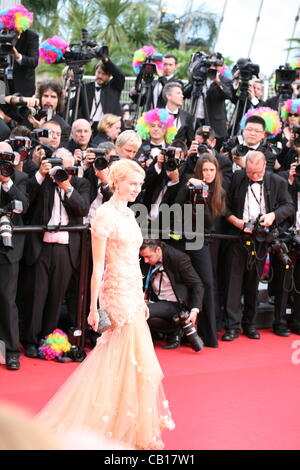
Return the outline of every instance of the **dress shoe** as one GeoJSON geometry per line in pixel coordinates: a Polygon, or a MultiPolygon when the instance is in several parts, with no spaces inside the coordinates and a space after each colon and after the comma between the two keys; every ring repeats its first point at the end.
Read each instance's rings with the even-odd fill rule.
{"type": "Polygon", "coordinates": [[[29,345],[27,345],[27,346],[24,350],[24,355],[30,358],[37,358],[38,356],[38,351],[37,347],[33,344],[29,345]]]}
{"type": "Polygon", "coordinates": [[[244,335],[251,339],[260,339],[260,333],[253,327],[249,328],[247,328],[243,329],[243,331],[244,335]]]}
{"type": "Polygon", "coordinates": [[[221,339],[223,340],[221,341],[232,341],[237,338],[239,337],[239,330],[235,329],[228,329],[223,335],[221,339]]]}
{"type": "Polygon", "coordinates": [[[289,337],[291,333],[285,328],[274,328],[273,330],[274,334],[278,335],[279,336],[285,337],[289,337]]]}
{"type": "Polygon", "coordinates": [[[8,356],[6,360],[6,369],[11,370],[19,370],[20,368],[20,363],[18,357],[14,356],[8,356]]]}
{"type": "Polygon", "coordinates": [[[183,335],[183,331],[182,330],[176,335],[169,335],[171,336],[167,337],[167,341],[165,345],[162,347],[165,349],[174,349],[178,348],[181,344],[181,339],[183,335]]]}

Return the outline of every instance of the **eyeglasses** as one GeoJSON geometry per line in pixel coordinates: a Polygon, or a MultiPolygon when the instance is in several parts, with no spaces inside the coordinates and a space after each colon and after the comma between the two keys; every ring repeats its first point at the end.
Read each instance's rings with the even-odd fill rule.
{"type": "Polygon", "coordinates": [[[295,113],[288,113],[288,116],[290,117],[294,116],[292,117],[299,117],[299,114],[295,113]]]}
{"type": "Polygon", "coordinates": [[[263,130],[259,130],[252,128],[245,128],[244,130],[248,132],[251,132],[257,134],[264,133],[264,132],[263,130]]]}

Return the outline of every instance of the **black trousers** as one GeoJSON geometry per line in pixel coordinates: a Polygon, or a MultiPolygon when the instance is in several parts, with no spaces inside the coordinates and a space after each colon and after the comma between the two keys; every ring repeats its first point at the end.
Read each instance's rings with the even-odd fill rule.
{"type": "Polygon", "coordinates": [[[283,264],[278,259],[276,255],[272,256],[273,280],[273,284],[275,295],[274,318],[273,329],[277,328],[298,327],[300,326],[300,259],[299,254],[295,264],[294,270],[290,269],[287,270],[283,264]],[[292,294],[293,304],[292,315],[286,315],[286,311],[288,300],[290,294],[292,294]]]}
{"type": "Polygon", "coordinates": [[[257,245],[257,259],[249,255],[250,247],[246,249],[245,244],[241,241],[233,241],[229,248],[227,257],[228,275],[228,279],[226,289],[226,314],[225,325],[226,329],[239,329],[242,324],[243,328],[255,327],[256,323],[258,292],[258,286],[260,277],[262,273],[267,253],[265,247],[261,245],[257,245]],[[244,295],[244,308],[242,313],[241,303],[242,295],[244,295]]]}
{"type": "Polygon", "coordinates": [[[215,305],[215,290],[214,279],[211,255],[209,244],[204,244],[200,250],[191,250],[186,252],[190,257],[192,265],[202,281],[204,286],[203,311],[198,316],[198,332],[204,342],[205,346],[212,347],[218,347],[215,305]]]}
{"type": "Polygon", "coordinates": [[[34,265],[26,268],[27,274],[27,296],[25,304],[24,338],[21,339],[23,343],[37,345],[40,339],[53,332],[58,325],[63,300],[73,272],[68,245],[52,243],[43,243],[43,245],[39,259],[34,265]]]}
{"type": "Polygon", "coordinates": [[[148,304],[149,309],[149,313],[148,324],[151,331],[162,332],[168,334],[176,334],[178,329],[180,329],[176,325],[173,320],[173,316],[181,311],[181,307],[178,302],[174,302],[162,300],[158,300],[158,301],[148,304]]]}
{"type": "Polygon", "coordinates": [[[0,336],[0,340],[4,341],[6,348],[6,358],[10,355],[19,355],[19,322],[18,309],[16,303],[16,297],[19,266],[19,262],[0,264],[0,336]]]}

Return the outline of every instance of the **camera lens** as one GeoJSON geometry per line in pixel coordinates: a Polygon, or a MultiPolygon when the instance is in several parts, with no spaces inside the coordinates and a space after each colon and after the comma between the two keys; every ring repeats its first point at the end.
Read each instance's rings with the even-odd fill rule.
{"type": "Polygon", "coordinates": [[[97,157],[94,162],[94,165],[97,170],[103,170],[108,167],[108,162],[106,158],[104,157],[97,157]]]}

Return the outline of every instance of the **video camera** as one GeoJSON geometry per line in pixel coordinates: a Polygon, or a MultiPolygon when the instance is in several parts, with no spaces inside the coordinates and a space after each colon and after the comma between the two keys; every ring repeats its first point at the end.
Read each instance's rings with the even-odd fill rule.
{"type": "Polygon", "coordinates": [[[164,166],[166,171],[172,171],[176,170],[180,166],[183,161],[181,158],[176,156],[176,153],[182,153],[182,149],[179,147],[176,147],[170,146],[166,148],[161,150],[163,154],[165,157],[165,162],[164,166]]]}
{"type": "Polygon", "coordinates": [[[13,54],[13,48],[16,44],[18,39],[18,35],[16,31],[4,29],[0,29],[0,57],[2,57],[13,54]]]}
{"type": "Polygon", "coordinates": [[[106,46],[98,46],[97,42],[88,39],[88,31],[85,29],[81,29],[82,37],[80,43],[70,43],[69,47],[65,53],[64,53],[62,61],[63,61],[68,65],[83,65],[95,58],[100,59],[107,58],[109,54],[108,47],[106,46]]]}
{"type": "Polygon", "coordinates": [[[156,55],[148,55],[145,60],[143,64],[141,65],[141,69],[139,73],[139,75],[143,78],[146,83],[149,83],[153,81],[154,75],[158,74],[157,73],[157,70],[155,62],[160,62],[162,61],[162,57],[161,53],[156,55]]]}
{"type": "Polygon", "coordinates": [[[244,101],[247,99],[248,95],[249,81],[255,76],[259,79],[259,74],[260,68],[258,64],[254,64],[249,58],[240,58],[234,66],[232,70],[233,74],[238,71],[238,78],[240,79],[239,92],[240,90],[239,100],[244,101]]]}
{"type": "Polygon", "coordinates": [[[193,53],[190,62],[189,68],[192,75],[192,80],[197,83],[203,84],[208,77],[212,79],[216,77],[217,70],[210,67],[214,66],[215,67],[224,65],[224,61],[219,59],[212,59],[202,51],[200,52],[193,53]]]}
{"type": "Polygon", "coordinates": [[[23,210],[23,206],[22,202],[17,200],[13,200],[7,205],[3,208],[0,208],[0,248],[11,249],[13,248],[12,239],[13,228],[11,220],[13,213],[21,214],[23,210]]]}
{"type": "Polygon", "coordinates": [[[281,94],[283,101],[292,97],[293,90],[291,85],[296,79],[296,70],[291,69],[289,65],[281,66],[275,71],[275,90],[280,96],[281,94]]]}

